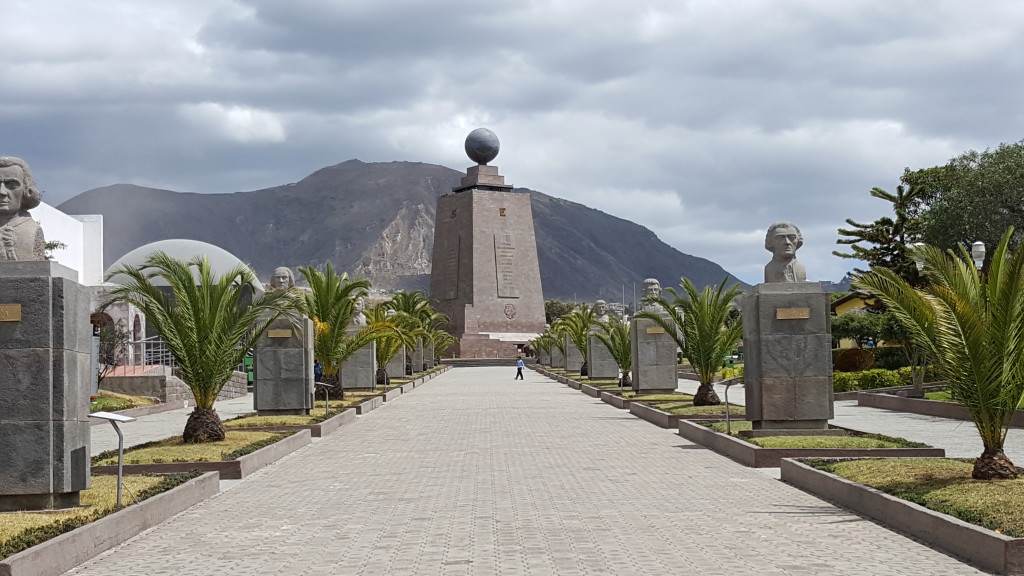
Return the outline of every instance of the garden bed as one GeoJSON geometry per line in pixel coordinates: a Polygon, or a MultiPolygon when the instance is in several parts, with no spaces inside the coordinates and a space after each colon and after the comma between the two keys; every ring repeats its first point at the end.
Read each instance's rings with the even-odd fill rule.
{"type": "MultiPolygon", "coordinates": [[[[910,398],[889,394],[859,392],[856,397],[859,406],[864,406],[889,410],[967,421],[972,420],[967,410],[959,404],[954,402],[921,398],[910,398]]],[[[1016,410],[1011,421],[1011,427],[1024,427],[1024,410],[1016,410]]]]}
{"type": "Polygon", "coordinates": [[[601,400],[620,409],[629,409],[631,402],[629,399],[624,398],[618,394],[613,392],[603,391],[601,394],[601,400]]]}
{"type": "MultiPolygon", "coordinates": [[[[0,576],[56,576],[74,568],[104,551],[125,541],[219,492],[218,476],[211,472],[189,479],[170,489],[151,496],[117,511],[107,508],[97,519],[65,520],[58,525],[43,525],[29,532],[23,532],[16,538],[28,545],[52,532],[52,537],[0,560],[0,576]]],[[[4,549],[16,549],[13,540],[5,542],[4,549]]]]}
{"type": "Polygon", "coordinates": [[[333,412],[329,418],[323,419],[316,416],[263,416],[247,415],[225,422],[225,427],[231,430],[260,431],[282,431],[308,429],[312,437],[317,438],[323,437],[333,432],[339,428],[356,420],[357,411],[354,407],[345,409],[340,412],[333,412]]]}
{"type": "MultiPolygon", "coordinates": [[[[663,428],[677,428],[679,420],[717,420],[725,418],[725,405],[697,406],[692,405],[692,395],[676,393],[672,394],[627,396],[630,413],[663,428]]],[[[745,411],[742,405],[730,404],[730,417],[734,420],[745,421],[745,411]]]]}
{"type": "MultiPolygon", "coordinates": [[[[719,432],[705,425],[712,422],[682,420],[678,422],[679,435],[691,441],[709,448],[746,466],[758,468],[767,467],[779,467],[783,458],[800,458],[831,457],[835,458],[864,457],[945,457],[945,452],[942,448],[920,447],[892,448],[814,448],[792,446],[788,447],[770,448],[762,447],[723,432],[719,432]]],[[[787,442],[798,443],[803,439],[816,439],[821,437],[807,436],[787,436],[787,442]]],[[[732,429],[736,431],[749,426],[749,422],[742,420],[732,422],[732,429]]],[[[847,429],[848,433],[855,435],[867,435],[862,432],[847,429]]],[[[772,437],[756,438],[757,442],[769,442],[772,437]]],[[[872,437],[885,438],[877,435],[869,435],[872,437]]],[[[902,441],[891,438],[887,440],[902,441]]]]}
{"type": "MultiPolygon", "coordinates": [[[[219,472],[221,479],[241,479],[261,468],[278,460],[311,442],[311,434],[309,430],[300,430],[290,435],[258,432],[233,432],[229,430],[228,434],[245,434],[255,438],[260,435],[260,440],[254,440],[250,447],[270,443],[251,452],[235,457],[230,453],[222,453],[222,457],[231,459],[214,460],[182,461],[192,459],[187,457],[176,458],[172,455],[177,448],[175,441],[180,445],[180,436],[156,442],[139,445],[127,450],[124,454],[124,474],[164,474],[185,472],[195,470],[219,472]],[[162,456],[159,463],[147,455],[151,449],[168,449],[168,455],[162,456]],[[135,459],[140,463],[130,463],[135,459]]],[[[110,451],[94,457],[93,474],[117,474],[116,451],[110,451]]],[[[181,450],[191,450],[199,447],[216,450],[218,442],[205,444],[183,445],[181,450]]]]}
{"type": "MultiPolygon", "coordinates": [[[[786,458],[781,463],[781,479],[801,489],[906,533],[928,544],[965,558],[989,570],[1004,574],[1024,575],[1024,538],[1002,534],[992,528],[977,525],[840,476],[819,468],[819,466],[842,463],[839,459],[815,462],[786,458]]],[[[1016,489],[1024,491],[1024,479],[1013,481],[990,481],[986,483],[985,491],[1003,491],[1004,502],[986,502],[978,497],[979,504],[1020,511],[1020,494],[1008,496],[1005,492],[1009,482],[1014,482],[1016,489]]],[[[942,482],[932,470],[900,486],[898,481],[888,488],[920,494],[922,484],[942,482]]],[[[969,481],[971,464],[967,463],[963,486],[975,481],[969,481]]],[[[974,510],[968,512],[976,517],[985,516],[974,510]]],[[[899,464],[909,467],[914,461],[899,464]]],[[[957,488],[955,480],[949,484],[957,488]]]]}

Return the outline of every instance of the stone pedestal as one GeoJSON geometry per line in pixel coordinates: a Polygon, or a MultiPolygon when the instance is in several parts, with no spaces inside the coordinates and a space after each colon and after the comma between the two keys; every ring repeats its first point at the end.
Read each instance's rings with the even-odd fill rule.
{"type": "Polygon", "coordinates": [[[619,374],[618,366],[611,354],[602,342],[595,335],[590,335],[588,345],[588,361],[589,377],[592,379],[599,379],[618,378],[619,374]]]}
{"type": "Polygon", "coordinates": [[[829,297],[816,282],[758,284],[743,299],[743,334],[745,357],[744,375],[747,419],[752,421],[752,429],[827,429],[829,420],[834,417],[833,398],[829,297]]]}
{"type": "Polygon", "coordinates": [[[478,166],[470,169],[459,188],[437,199],[430,291],[436,309],[450,317],[451,332],[459,341],[452,348],[453,353],[464,358],[515,358],[518,352],[517,345],[525,344],[545,329],[545,317],[530,194],[513,193],[494,166],[478,166]]]}
{"type": "Polygon", "coordinates": [[[314,369],[313,346],[313,321],[305,317],[296,328],[288,320],[279,318],[273,322],[257,342],[255,349],[255,372],[254,405],[259,415],[291,414],[308,415],[313,402],[314,369]]]}
{"type": "Polygon", "coordinates": [[[551,352],[551,357],[550,366],[553,368],[557,368],[566,369],[566,360],[565,356],[558,348],[553,346],[551,352]]]}
{"type": "Polygon", "coordinates": [[[406,350],[402,345],[385,367],[388,374],[389,378],[405,378],[406,350]]]}
{"type": "Polygon", "coordinates": [[[551,354],[543,350],[537,350],[538,358],[538,363],[546,366],[550,366],[551,362],[551,354]]]}
{"type": "Polygon", "coordinates": [[[435,359],[434,354],[433,343],[429,339],[424,342],[423,354],[424,362],[428,367],[433,367],[435,364],[435,359]]]}
{"type": "Polygon", "coordinates": [[[677,346],[671,335],[651,319],[635,318],[631,320],[632,390],[638,394],[658,394],[674,392],[678,386],[677,377],[677,346]]]}
{"type": "Polygon", "coordinates": [[[73,507],[79,505],[79,491],[89,488],[90,468],[90,431],[89,414],[91,326],[89,321],[90,299],[87,290],[77,282],[77,271],[49,261],[0,262],[0,511],[73,507]]]}
{"type": "Polygon", "coordinates": [[[563,335],[566,353],[565,366],[567,373],[576,374],[580,374],[582,364],[584,360],[581,353],[572,342],[568,335],[563,335]]]}
{"type": "Polygon", "coordinates": [[[412,353],[412,364],[414,372],[419,372],[425,370],[424,361],[424,343],[422,338],[418,338],[416,342],[416,346],[412,353]]]}
{"type": "MultiPolygon", "coordinates": [[[[375,387],[376,373],[378,367],[376,359],[376,342],[373,341],[358,350],[347,359],[340,368],[339,375],[342,388],[346,390],[357,389],[371,389],[375,387]]],[[[349,330],[350,335],[357,330],[349,330]]]]}

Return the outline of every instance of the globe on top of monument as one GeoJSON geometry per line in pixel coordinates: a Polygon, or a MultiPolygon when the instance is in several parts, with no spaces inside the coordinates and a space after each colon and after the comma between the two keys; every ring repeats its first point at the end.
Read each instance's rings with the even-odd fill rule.
{"type": "Polygon", "coordinates": [[[470,159],[481,165],[485,165],[496,157],[500,148],[500,144],[496,135],[490,130],[486,128],[478,128],[470,133],[467,137],[465,143],[465,150],[470,159]]]}

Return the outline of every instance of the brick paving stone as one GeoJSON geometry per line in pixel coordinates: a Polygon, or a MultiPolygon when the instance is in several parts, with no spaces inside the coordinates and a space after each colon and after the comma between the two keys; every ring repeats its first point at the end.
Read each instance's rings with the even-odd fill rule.
{"type": "Polygon", "coordinates": [[[79,576],[139,573],[153,575],[255,574],[336,575],[366,574],[466,575],[741,574],[791,575],[814,574],[982,574],[972,566],[682,439],[677,436],[529,371],[524,381],[509,383],[507,368],[459,368],[442,375],[414,393],[359,418],[356,423],[261,470],[215,496],[67,573],[79,576]]]}

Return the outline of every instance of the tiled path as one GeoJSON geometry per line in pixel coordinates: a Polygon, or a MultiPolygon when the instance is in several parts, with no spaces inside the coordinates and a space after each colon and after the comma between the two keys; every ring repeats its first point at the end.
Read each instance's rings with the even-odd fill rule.
{"type": "Polygon", "coordinates": [[[460,368],[449,372],[328,437],[247,478],[235,486],[70,572],[77,575],[144,574],[148,576],[208,574],[365,575],[389,574],[530,575],[697,575],[980,574],[968,565],[714,453],[528,370],[525,381],[513,382],[510,368],[460,368]]]}

